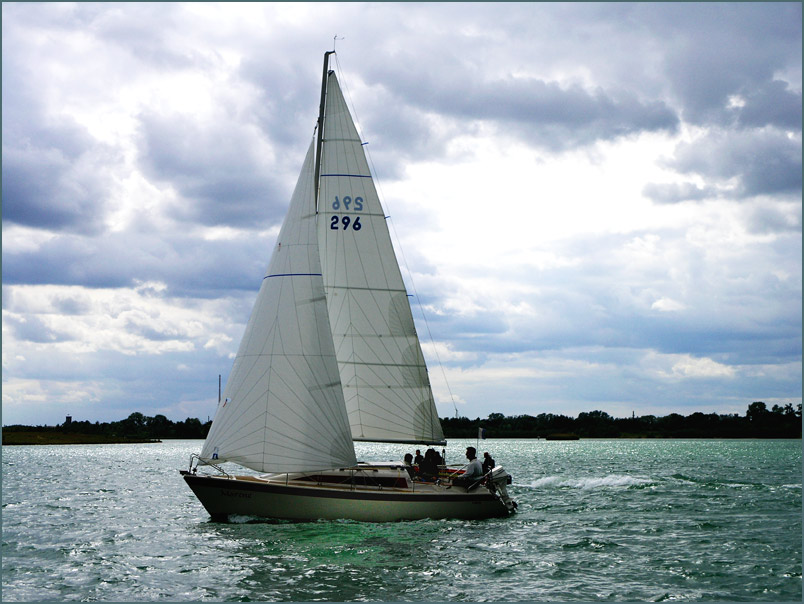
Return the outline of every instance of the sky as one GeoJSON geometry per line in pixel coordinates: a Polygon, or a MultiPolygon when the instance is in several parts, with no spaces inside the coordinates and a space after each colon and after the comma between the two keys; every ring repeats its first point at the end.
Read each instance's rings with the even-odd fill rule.
{"type": "Polygon", "coordinates": [[[57,425],[65,420],[117,421],[136,411],[178,420],[215,416],[219,374],[228,375],[317,119],[323,52],[336,47],[338,75],[366,145],[413,304],[440,416],[607,413],[615,416],[745,412],[751,401],[800,404],[802,391],[802,19],[800,3],[289,3],[44,3],[2,4],[2,424],[57,425]]]}

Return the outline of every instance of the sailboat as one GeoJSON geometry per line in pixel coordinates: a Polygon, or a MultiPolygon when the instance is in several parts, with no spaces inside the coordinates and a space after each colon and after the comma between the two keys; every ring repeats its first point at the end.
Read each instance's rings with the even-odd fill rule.
{"type": "Polygon", "coordinates": [[[211,427],[200,454],[194,455],[183,478],[214,520],[225,520],[234,515],[291,520],[342,519],[381,521],[454,518],[471,519],[506,516],[517,507],[507,491],[511,476],[500,465],[472,484],[458,484],[462,469],[444,466],[423,481],[410,465],[400,462],[357,462],[354,441],[446,446],[408,298],[363,146],[330,62],[334,50],[325,53],[318,121],[282,226],[211,427]],[[256,473],[230,474],[220,464],[231,461],[256,473]]]}

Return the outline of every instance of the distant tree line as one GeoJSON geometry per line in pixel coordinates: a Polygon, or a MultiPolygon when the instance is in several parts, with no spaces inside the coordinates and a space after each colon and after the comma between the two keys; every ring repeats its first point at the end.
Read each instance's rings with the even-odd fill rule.
{"type": "MultiPolygon", "coordinates": [[[[461,417],[440,419],[446,438],[476,438],[479,426],[484,428],[488,438],[545,438],[556,437],[607,438],[802,438],[802,406],[789,404],[782,407],[776,404],[769,410],[764,402],[754,402],[749,405],[745,417],[737,414],[696,413],[686,416],[674,413],[663,417],[650,415],[626,418],[614,418],[602,410],[580,413],[577,418],[552,414],[506,416],[500,413],[491,413],[486,419],[461,417]]],[[[2,427],[4,432],[22,432],[31,430],[144,439],[205,439],[213,422],[202,423],[197,417],[174,423],[162,414],[150,418],[136,411],[123,420],[106,423],[83,421],[70,421],[57,426],[30,426],[14,425],[2,427]]]]}
{"type": "Polygon", "coordinates": [[[775,405],[769,410],[764,402],[754,402],[749,405],[745,416],[734,414],[721,415],[716,413],[706,414],[699,412],[686,416],[674,413],[663,417],[648,415],[638,417],[614,418],[602,410],[580,413],[577,418],[552,414],[505,416],[499,413],[491,413],[487,419],[445,418],[441,421],[446,438],[476,438],[480,427],[485,428],[487,438],[547,438],[551,437],[622,438],[802,438],[802,406],[789,404],[783,406],[775,405]]]}
{"type": "Polygon", "coordinates": [[[41,432],[56,432],[128,438],[147,439],[202,439],[206,437],[212,422],[201,423],[198,418],[188,418],[184,421],[174,422],[161,414],[153,417],[149,417],[135,411],[125,419],[118,421],[105,423],[84,421],[69,421],[57,426],[38,426],[34,427],[18,425],[4,426],[3,432],[25,432],[35,430],[41,432]]]}

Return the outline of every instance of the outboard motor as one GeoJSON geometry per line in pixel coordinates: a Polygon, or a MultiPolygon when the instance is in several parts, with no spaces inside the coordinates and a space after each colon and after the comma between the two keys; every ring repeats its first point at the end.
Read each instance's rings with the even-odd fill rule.
{"type": "Polygon", "coordinates": [[[517,503],[511,499],[507,491],[507,485],[512,484],[512,476],[504,470],[503,466],[497,466],[492,471],[486,482],[487,487],[506,507],[509,513],[513,513],[517,507],[517,503]]]}

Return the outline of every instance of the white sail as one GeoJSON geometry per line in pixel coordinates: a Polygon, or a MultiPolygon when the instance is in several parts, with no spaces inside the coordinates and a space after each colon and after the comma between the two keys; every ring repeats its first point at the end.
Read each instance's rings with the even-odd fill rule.
{"type": "Polygon", "coordinates": [[[309,150],[286,217],[209,434],[196,465],[181,474],[215,521],[237,514],[292,520],[342,519],[383,522],[401,520],[453,518],[476,519],[509,515],[517,508],[505,490],[512,478],[498,465],[482,484],[461,483],[448,468],[440,467],[440,481],[422,481],[400,462],[356,463],[353,440],[436,444],[444,441],[410,307],[385,220],[360,141],[334,75],[328,70],[331,51],[325,52],[316,140],[309,150]],[[233,461],[261,472],[263,476],[210,475],[197,471],[204,461],[233,461]]]}
{"type": "Polygon", "coordinates": [[[354,465],[356,461],[332,339],[322,279],[316,226],[314,184],[314,148],[311,144],[260,290],[201,456],[205,460],[232,461],[261,472],[313,471],[354,465]]]}
{"type": "Polygon", "coordinates": [[[362,145],[334,73],[328,75],[321,158],[318,210],[322,268],[334,341],[353,439],[390,442],[440,443],[444,441],[419,340],[416,333],[407,294],[392,245],[384,213],[371,176],[362,145]]]}

